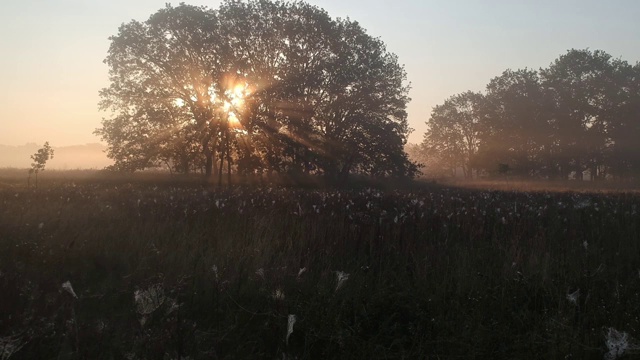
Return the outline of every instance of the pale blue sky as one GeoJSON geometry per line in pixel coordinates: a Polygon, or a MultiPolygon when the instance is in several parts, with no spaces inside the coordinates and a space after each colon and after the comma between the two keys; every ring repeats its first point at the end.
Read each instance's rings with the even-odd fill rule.
{"type": "MultiPolygon", "coordinates": [[[[422,1],[412,0],[314,0],[309,2],[325,9],[334,17],[349,17],[360,22],[371,35],[381,38],[406,67],[413,88],[409,108],[409,124],[417,130],[409,137],[412,142],[420,142],[431,109],[451,95],[468,90],[482,90],[488,81],[508,68],[544,68],[561,54],[572,48],[600,49],[633,63],[640,60],[640,1],[617,0],[545,0],[535,1],[499,0],[422,1]]],[[[47,140],[55,146],[89,143],[99,141],[92,133],[104,115],[98,111],[98,90],[108,85],[107,68],[102,62],[109,46],[108,37],[115,34],[119,25],[132,19],[145,20],[168,1],[162,0],[14,0],[0,0],[0,144],[19,145],[29,142],[42,143],[47,140]]],[[[191,4],[218,7],[219,1],[186,1],[191,4]]]]}

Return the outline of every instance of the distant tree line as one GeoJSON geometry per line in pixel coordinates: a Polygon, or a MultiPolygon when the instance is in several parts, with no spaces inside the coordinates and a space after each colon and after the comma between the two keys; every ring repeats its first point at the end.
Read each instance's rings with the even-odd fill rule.
{"type": "Polygon", "coordinates": [[[216,10],[182,4],[178,7],[166,6],[144,22],[132,21],[121,26],[117,35],[110,38],[111,44],[106,61],[110,71],[110,86],[101,91],[101,108],[112,113],[95,132],[108,144],[108,156],[115,161],[114,170],[132,171],[161,166],[180,173],[197,172],[213,175],[282,173],[287,174],[318,174],[333,179],[343,179],[353,172],[373,176],[413,176],[417,169],[403,150],[410,130],[407,123],[408,86],[404,69],[395,55],[387,51],[382,41],[369,35],[357,22],[346,19],[332,19],[323,9],[300,2],[274,2],[266,0],[253,0],[248,2],[226,1],[216,10]]]}
{"type": "Polygon", "coordinates": [[[430,176],[442,176],[462,173],[467,178],[509,172],[512,176],[555,179],[583,179],[586,175],[592,180],[611,178],[640,178],[640,64],[631,65],[625,61],[615,58],[603,51],[579,50],[574,49],[559,57],[547,68],[538,71],[527,69],[507,70],[490,81],[484,93],[470,91],[455,95],[433,109],[422,144],[408,149],[424,163],[423,172],[430,176]]]}

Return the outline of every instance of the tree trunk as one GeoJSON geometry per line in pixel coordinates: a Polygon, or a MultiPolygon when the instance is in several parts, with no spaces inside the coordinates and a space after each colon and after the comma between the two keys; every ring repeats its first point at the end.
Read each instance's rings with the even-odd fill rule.
{"type": "Polygon", "coordinates": [[[212,173],[213,177],[217,176],[218,172],[218,167],[214,165],[216,161],[218,152],[216,147],[212,151],[212,173]]]}
{"type": "Polygon", "coordinates": [[[222,184],[223,170],[225,155],[225,148],[222,148],[220,155],[220,162],[218,176],[218,186],[221,186],[222,184]]]}
{"type": "Polygon", "coordinates": [[[208,152],[205,152],[206,161],[205,170],[205,176],[206,178],[210,178],[212,174],[213,162],[213,157],[211,153],[211,151],[206,151],[208,152]]]}
{"type": "Polygon", "coordinates": [[[563,158],[560,162],[559,166],[558,175],[559,179],[564,181],[568,180],[569,175],[570,173],[569,164],[567,160],[563,158]]]}
{"type": "Polygon", "coordinates": [[[229,143],[229,141],[227,138],[227,185],[230,186],[231,184],[231,155],[229,143]]]}
{"type": "Polygon", "coordinates": [[[350,171],[354,161],[354,157],[350,156],[347,161],[339,171],[338,174],[338,184],[342,186],[347,184],[348,183],[350,171]]]}
{"type": "Polygon", "coordinates": [[[213,164],[213,154],[209,146],[210,138],[208,135],[204,140],[202,144],[203,148],[203,152],[205,156],[206,160],[205,171],[205,178],[210,178],[212,174],[213,164]]]}
{"type": "Polygon", "coordinates": [[[575,168],[576,176],[576,180],[580,180],[580,181],[584,180],[584,176],[582,166],[582,162],[579,160],[577,160],[577,163],[575,168]]]}

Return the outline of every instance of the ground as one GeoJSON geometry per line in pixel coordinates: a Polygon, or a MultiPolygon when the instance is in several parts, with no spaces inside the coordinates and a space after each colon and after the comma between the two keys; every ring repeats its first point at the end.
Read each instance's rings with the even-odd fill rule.
{"type": "Polygon", "coordinates": [[[38,189],[26,187],[26,171],[0,171],[0,348],[3,358],[180,359],[473,358],[610,358],[635,354],[640,334],[640,196],[636,191],[607,189],[568,191],[568,184],[547,189],[540,185],[506,183],[472,184],[415,184],[384,188],[360,186],[348,189],[231,186],[218,188],[195,180],[158,175],[116,177],[94,172],[44,172],[38,189]]]}

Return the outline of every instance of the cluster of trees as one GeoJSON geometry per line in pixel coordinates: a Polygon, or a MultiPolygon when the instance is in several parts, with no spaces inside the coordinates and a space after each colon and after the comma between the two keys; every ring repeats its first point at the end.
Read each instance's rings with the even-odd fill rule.
{"type": "Polygon", "coordinates": [[[432,176],[439,176],[461,172],[468,178],[508,171],[517,176],[559,179],[588,177],[592,180],[610,178],[636,178],[640,176],[640,63],[633,66],[602,51],[587,50],[571,50],[554,61],[548,68],[537,71],[528,69],[507,70],[490,81],[484,93],[470,91],[453,96],[433,109],[422,145],[411,150],[422,158],[425,165],[424,172],[432,176]]]}
{"type": "Polygon", "coordinates": [[[183,173],[202,170],[206,175],[223,174],[300,173],[321,174],[333,179],[342,179],[352,172],[376,176],[413,176],[417,169],[403,150],[409,132],[406,109],[409,88],[404,70],[395,55],[387,51],[382,41],[367,34],[358,23],[347,19],[333,19],[322,9],[300,2],[273,2],[268,0],[236,1],[228,0],[217,9],[182,5],[175,7],[168,5],[143,22],[133,21],[121,26],[117,35],[110,38],[111,45],[105,62],[110,68],[110,86],[101,91],[101,108],[112,113],[95,132],[108,144],[108,156],[115,161],[114,169],[129,171],[161,166],[183,173]]]}

